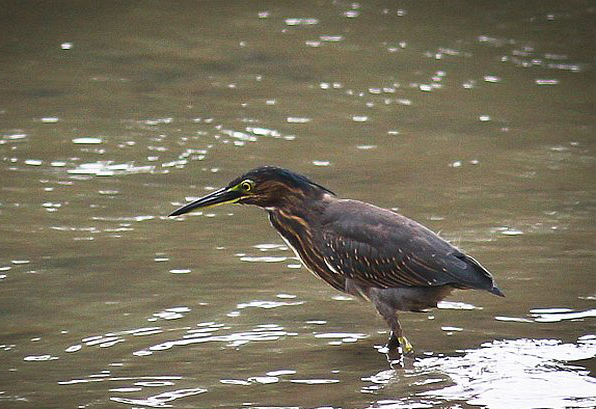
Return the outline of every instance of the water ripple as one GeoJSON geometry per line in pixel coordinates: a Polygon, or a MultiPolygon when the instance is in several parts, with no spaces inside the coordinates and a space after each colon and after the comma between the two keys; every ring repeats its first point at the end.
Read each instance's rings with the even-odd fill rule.
{"type": "Polygon", "coordinates": [[[194,388],[192,389],[182,389],[160,393],[143,399],[139,398],[134,399],[132,398],[110,397],[110,401],[132,405],[146,406],[155,408],[170,407],[173,407],[168,403],[181,398],[197,395],[207,392],[207,389],[199,388],[194,388]]]}
{"type": "Polygon", "coordinates": [[[239,260],[246,262],[259,262],[270,263],[283,262],[287,260],[288,258],[284,256],[244,256],[239,258],[241,259],[239,260]]]}
{"type": "Polygon", "coordinates": [[[328,343],[329,345],[338,346],[344,343],[354,343],[359,340],[368,338],[369,336],[368,334],[358,333],[354,333],[332,332],[330,333],[315,333],[314,337],[318,339],[326,339],[330,340],[328,343]]]}
{"type": "Polygon", "coordinates": [[[287,332],[284,328],[275,324],[264,324],[258,325],[249,331],[231,333],[219,335],[214,335],[214,331],[227,330],[231,328],[216,324],[211,326],[207,326],[200,329],[189,330],[180,338],[159,343],[133,353],[136,356],[147,356],[157,352],[169,350],[175,347],[185,346],[213,342],[223,343],[229,347],[236,348],[251,342],[271,341],[275,341],[287,336],[293,336],[298,334],[287,332]]]}
{"type": "MultiPolygon", "coordinates": [[[[596,403],[596,379],[583,367],[569,364],[569,362],[590,359],[596,357],[596,335],[590,334],[579,338],[576,343],[563,343],[559,340],[547,339],[519,339],[487,342],[477,349],[465,350],[463,356],[447,357],[443,356],[420,358],[413,363],[414,369],[406,372],[406,379],[412,379],[409,387],[415,391],[420,382],[437,384],[438,389],[419,389],[410,396],[389,402],[378,402],[369,408],[395,409],[408,407],[412,404],[420,405],[427,398],[430,407],[442,406],[441,402],[462,402],[492,409],[523,409],[544,408],[563,409],[571,407],[578,408],[593,408],[596,403]]],[[[396,381],[401,372],[386,370],[362,379],[373,384],[363,387],[363,392],[373,392],[381,388],[387,388],[396,381]]]]}
{"type": "Polygon", "coordinates": [[[254,307],[259,308],[267,309],[276,308],[282,306],[288,306],[301,305],[305,303],[302,301],[291,302],[279,301],[264,301],[256,300],[246,303],[241,303],[237,305],[237,309],[242,309],[254,307]]]}
{"type": "Polygon", "coordinates": [[[596,309],[590,309],[582,311],[575,311],[571,309],[565,308],[560,308],[556,309],[534,309],[529,311],[536,322],[560,322],[566,320],[571,320],[587,318],[596,318],[596,309]]]}
{"type": "Polygon", "coordinates": [[[560,322],[568,320],[582,320],[586,318],[596,318],[596,309],[590,309],[578,311],[570,308],[539,308],[530,310],[530,318],[498,316],[494,318],[499,321],[505,321],[527,323],[539,322],[540,323],[549,323],[560,322]]]}
{"type": "Polygon", "coordinates": [[[100,162],[86,163],[82,163],[75,168],[67,171],[69,174],[80,175],[111,176],[118,175],[142,173],[151,173],[155,168],[155,166],[137,166],[132,162],[116,164],[111,161],[98,161],[100,162]]]}
{"type": "Polygon", "coordinates": [[[596,379],[589,376],[587,371],[569,365],[565,362],[593,358],[596,354],[596,338],[589,337],[578,340],[577,344],[562,343],[558,340],[540,339],[524,339],[496,341],[482,345],[479,349],[466,351],[463,357],[435,358],[426,358],[415,364],[419,369],[437,371],[446,374],[454,381],[455,385],[436,390],[424,392],[421,396],[430,396],[450,400],[463,400],[472,405],[486,406],[492,409],[507,409],[511,408],[528,409],[537,407],[566,408],[572,403],[579,408],[593,407],[596,402],[596,379]],[[565,385],[565,387],[553,388],[553,385],[565,385]]]}
{"type": "Polygon", "coordinates": [[[476,309],[481,311],[482,307],[478,307],[471,304],[460,302],[442,301],[437,304],[438,309],[460,310],[474,310],[476,309]]]}

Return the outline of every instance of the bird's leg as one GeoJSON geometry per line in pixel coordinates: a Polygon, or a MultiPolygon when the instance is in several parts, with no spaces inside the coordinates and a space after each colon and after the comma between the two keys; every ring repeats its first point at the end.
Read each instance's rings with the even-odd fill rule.
{"type": "Polygon", "coordinates": [[[390,336],[386,345],[387,350],[396,350],[400,347],[400,343],[398,339],[398,338],[393,331],[392,329],[390,332],[390,336]]]}
{"type": "Polygon", "coordinates": [[[386,345],[387,350],[395,355],[395,352],[399,353],[401,348],[401,353],[409,353],[413,351],[413,347],[403,334],[403,331],[397,315],[397,309],[388,302],[379,297],[376,293],[372,293],[371,302],[372,300],[380,314],[385,320],[391,330],[390,337],[386,345]]]}
{"type": "Polygon", "coordinates": [[[403,353],[409,353],[413,351],[413,347],[411,344],[403,334],[403,331],[400,324],[396,314],[395,314],[389,318],[385,317],[386,320],[391,329],[390,336],[386,346],[388,350],[392,351],[401,349],[403,353]]]}
{"type": "Polygon", "coordinates": [[[385,348],[385,354],[391,368],[396,369],[405,367],[404,356],[413,350],[412,346],[409,342],[403,335],[403,331],[396,314],[395,313],[385,318],[391,329],[389,338],[385,348]]]}

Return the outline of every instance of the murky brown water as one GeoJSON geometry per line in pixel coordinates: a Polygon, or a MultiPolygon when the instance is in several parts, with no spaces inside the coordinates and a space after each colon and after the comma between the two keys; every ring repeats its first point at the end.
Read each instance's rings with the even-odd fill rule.
{"type": "Polygon", "coordinates": [[[486,407],[490,409],[592,407],[596,406],[596,281],[594,277],[596,230],[596,168],[593,3],[588,1],[554,2],[313,2],[125,2],[121,5],[84,2],[4,2],[0,18],[0,382],[1,408],[99,407],[254,408],[369,408],[486,407]],[[507,299],[480,292],[458,293],[432,314],[403,314],[402,322],[417,351],[402,370],[392,370],[374,347],[386,342],[386,327],[370,306],[337,293],[303,270],[257,209],[227,206],[176,221],[164,217],[186,198],[200,196],[250,168],[268,162],[301,172],[340,194],[398,210],[432,228],[481,260],[493,273],[507,299]]]}

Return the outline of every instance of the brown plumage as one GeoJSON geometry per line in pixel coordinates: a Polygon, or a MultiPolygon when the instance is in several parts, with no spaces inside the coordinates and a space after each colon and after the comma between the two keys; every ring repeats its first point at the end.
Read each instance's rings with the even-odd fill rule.
{"type": "Polygon", "coordinates": [[[267,166],[255,169],[232,181],[228,186],[178,209],[171,216],[182,214],[192,210],[224,203],[252,204],[267,210],[272,225],[295,252],[306,267],[337,290],[370,300],[392,329],[387,348],[396,351],[400,345],[405,351],[412,348],[405,338],[397,317],[397,311],[422,311],[434,307],[454,289],[481,289],[503,297],[502,293],[495,285],[491,274],[473,258],[465,254],[422,225],[401,215],[360,201],[338,198],[329,190],[302,176],[281,168],[267,166]]]}

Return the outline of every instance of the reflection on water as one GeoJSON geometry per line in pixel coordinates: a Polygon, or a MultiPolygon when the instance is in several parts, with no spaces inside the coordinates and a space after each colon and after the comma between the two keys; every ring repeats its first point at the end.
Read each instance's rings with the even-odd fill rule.
{"type": "MultiPolygon", "coordinates": [[[[199,395],[236,396],[247,392],[245,388],[255,386],[273,388],[280,384],[316,386],[345,384],[354,375],[360,378],[360,392],[365,395],[390,396],[394,398],[379,399],[368,408],[397,409],[439,406],[447,402],[462,402],[491,409],[524,408],[590,408],[596,404],[596,381],[584,367],[575,363],[596,358],[596,334],[581,335],[574,344],[552,339],[533,339],[523,338],[486,342],[479,347],[448,354],[422,353],[407,358],[405,369],[385,369],[363,377],[361,368],[328,371],[328,376],[311,376],[297,359],[291,359],[293,367],[279,368],[281,360],[264,361],[262,369],[245,371],[245,377],[234,376],[235,371],[225,366],[208,368],[209,380],[200,381],[203,368],[184,376],[175,376],[171,373],[152,376],[128,376],[117,373],[130,366],[131,360],[150,359],[156,354],[168,354],[180,349],[201,347],[201,354],[222,357],[266,343],[273,345],[269,350],[293,349],[296,344],[308,343],[307,339],[324,341],[328,347],[340,347],[372,338],[368,333],[326,331],[327,321],[305,321],[297,333],[274,323],[261,323],[237,332],[235,324],[215,321],[189,325],[190,307],[171,307],[154,314],[149,320],[164,319],[164,326],[150,326],[86,337],[63,350],[68,354],[29,355],[22,359],[27,362],[40,364],[49,361],[70,360],[90,349],[120,348],[127,343],[147,346],[130,352],[130,357],[111,364],[111,369],[78,378],[60,380],[58,384],[68,388],[83,384],[107,383],[111,401],[141,407],[173,407],[175,400],[199,395]],[[167,326],[168,321],[183,321],[182,325],[167,326]],[[225,388],[242,388],[227,393],[225,388]],[[188,388],[190,381],[197,386],[188,388]]],[[[237,304],[236,310],[246,310],[248,320],[261,309],[268,310],[301,307],[304,301],[251,301],[237,304]]],[[[542,309],[532,310],[532,314],[564,314],[569,309],[542,309]]],[[[443,331],[461,331],[461,328],[442,326],[443,331]]],[[[457,309],[472,307],[463,303],[453,303],[457,309]]],[[[295,295],[279,294],[280,298],[295,299],[295,295]]],[[[332,357],[334,349],[329,349],[325,355],[332,357]]],[[[311,367],[322,369],[314,362],[311,367]]],[[[177,373],[174,366],[170,372],[177,373]]]]}
{"type": "Polygon", "coordinates": [[[531,309],[529,315],[531,318],[496,316],[495,319],[501,321],[522,322],[529,323],[533,322],[544,323],[551,323],[560,322],[568,320],[576,320],[580,321],[584,318],[592,318],[596,317],[596,309],[590,309],[581,311],[577,311],[569,308],[542,308],[538,309],[531,309]]]}
{"type": "Polygon", "coordinates": [[[594,358],[596,354],[596,336],[590,335],[579,338],[576,344],[566,343],[556,340],[541,340],[525,339],[497,341],[485,344],[475,350],[466,350],[462,357],[437,357],[423,359],[416,363],[417,370],[436,372],[449,376],[454,385],[422,393],[422,395],[448,400],[462,400],[474,405],[484,406],[494,409],[506,409],[510,408],[529,409],[539,407],[557,408],[576,407],[588,408],[596,405],[596,383],[586,370],[570,363],[574,361],[594,358]]]}
{"type": "Polygon", "coordinates": [[[573,365],[573,361],[596,358],[596,335],[586,335],[578,339],[576,343],[565,343],[550,339],[523,339],[496,341],[484,344],[478,349],[464,350],[462,356],[442,356],[421,358],[413,362],[412,368],[402,373],[391,370],[385,370],[362,380],[371,383],[363,388],[363,392],[373,392],[381,388],[391,388],[395,382],[407,382],[414,390],[429,389],[400,400],[378,402],[370,408],[397,409],[421,407],[414,402],[423,402],[432,406],[447,402],[461,401],[472,405],[494,409],[570,408],[592,408],[596,403],[596,382],[583,367],[573,365]]]}
{"type": "Polygon", "coordinates": [[[530,311],[536,322],[558,322],[566,320],[570,320],[594,317],[596,317],[596,309],[591,309],[583,311],[574,311],[573,309],[565,308],[548,308],[546,309],[534,309],[530,311]]]}
{"type": "MultiPolygon", "coordinates": [[[[592,408],[596,403],[596,383],[586,370],[573,362],[596,357],[596,335],[586,335],[579,338],[576,343],[566,343],[551,339],[519,339],[487,342],[477,349],[469,349],[456,356],[434,355],[416,358],[403,370],[383,370],[371,376],[362,377],[361,392],[366,395],[391,394],[392,390],[407,390],[405,397],[398,399],[381,399],[369,408],[397,409],[417,407],[432,407],[447,402],[462,402],[492,409],[525,408],[530,409],[538,407],[559,408],[592,408]]],[[[337,384],[345,381],[344,376],[325,378],[306,378],[294,369],[278,369],[242,378],[221,377],[215,385],[198,388],[175,388],[184,378],[175,376],[135,377],[118,376],[108,371],[85,378],[60,381],[60,385],[67,386],[87,383],[108,382],[112,401],[133,405],[156,407],[168,407],[168,402],[176,399],[215,391],[223,387],[234,388],[255,385],[272,386],[282,383],[313,385],[337,384]]],[[[188,346],[198,342],[224,342],[230,347],[239,347],[250,342],[277,341],[282,336],[292,335],[275,325],[259,326],[248,332],[213,336],[215,331],[230,331],[229,327],[212,323],[205,323],[183,335],[182,339],[155,345],[134,355],[142,358],[156,351],[166,351],[173,346],[188,346]]],[[[366,338],[365,334],[319,333],[314,338],[333,339],[351,339],[366,338]]],[[[125,333],[137,335],[158,334],[153,327],[125,333]]],[[[245,389],[241,389],[230,393],[245,393],[245,389]]]]}
{"type": "MultiPolygon", "coordinates": [[[[132,405],[139,405],[143,407],[152,407],[156,408],[167,407],[172,407],[171,402],[177,399],[201,394],[208,391],[206,389],[198,388],[193,389],[183,389],[160,393],[155,395],[150,396],[144,399],[137,399],[114,397],[110,398],[112,401],[132,405]]],[[[141,386],[162,386],[162,383],[158,382],[158,384],[136,383],[141,386]]]]}
{"type": "Polygon", "coordinates": [[[83,163],[77,166],[76,168],[68,170],[68,173],[73,174],[77,174],[101,176],[113,176],[119,174],[146,173],[151,172],[156,168],[153,166],[136,166],[132,163],[122,164],[114,164],[108,161],[103,162],[89,163],[83,163]]]}

